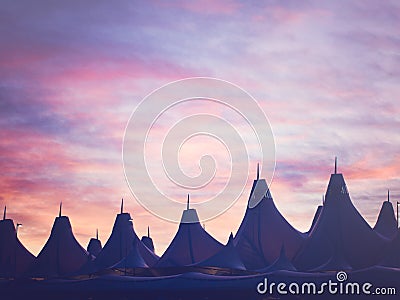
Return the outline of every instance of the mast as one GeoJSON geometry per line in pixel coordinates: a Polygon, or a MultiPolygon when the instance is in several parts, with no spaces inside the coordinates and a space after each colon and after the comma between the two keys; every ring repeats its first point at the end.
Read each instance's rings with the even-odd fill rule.
{"type": "Polygon", "coordinates": [[[257,180],[259,180],[260,173],[259,164],[258,162],[257,165],[257,178],[256,176],[257,180]]]}
{"type": "Polygon", "coordinates": [[[148,225],[147,232],[147,237],[150,238],[150,229],[148,225]]]}
{"type": "Polygon", "coordinates": [[[96,238],[98,241],[98,227],[96,230],[96,238]]]}
{"type": "Polygon", "coordinates": [[[388,193],[390,193],[388,188],[387,195],[387,202],[390,202],[390,194],[388,193]]]}
{"type": "Polygon", "coordinates": [[[190,202],[190,197],[188,193],[187,198],[187,210],[189,210],[190,202]]]}
{"type": "Polygon", "coordinates": [[[123,207],[124,203],[123,197],[121,201],[121,207],[120,212],[122,215],[123,211],[123,207]]]}
{"type": "Polygon", "coordinates": [[[61,217],[62,213],[62,202],[60,202],[59,211],[59,217],[61,217]]]}
{"type": "Polygon", "coordinates": [[[7,219],[6,218],[6,206],[4,207],[3,220],[7,219]]]}
{"type": "Polygon", "coordinates": [[[337,156],[335,156],[335,161],[334,174],[337,174],[337,156]]]}

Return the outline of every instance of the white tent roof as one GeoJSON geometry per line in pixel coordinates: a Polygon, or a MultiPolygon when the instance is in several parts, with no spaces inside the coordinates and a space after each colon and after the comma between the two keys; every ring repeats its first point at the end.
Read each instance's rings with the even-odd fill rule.
{"type": "Polygon", "coordinates": [[[301,246],[304,240],[303,234],[293,228],[281,214],[276,207],[265,179],[258,179],[254,181],[245,215],[238,231],[235,237],[235,244],[244,263],[247,269],[252,270],[262,269],[270,265],[280,256],[281,245],[285,245],[287,257],[291,260],[301,246]]]}

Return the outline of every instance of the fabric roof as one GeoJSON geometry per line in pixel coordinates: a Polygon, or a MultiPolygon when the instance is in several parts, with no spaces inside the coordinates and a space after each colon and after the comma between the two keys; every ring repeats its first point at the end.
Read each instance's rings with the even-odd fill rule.
{"type": "Polygon", "coordinates": [[[48,240],[29,270],[29,275],[36,277],[56,277],[73,273],[82,267],[91,257],[87,251],[82,247],[74,237],[69,219],[67,216],[58,216],[55,220],[48,240]]]}
{"type": "Polygon", "coordinates": [[[379,260],[382,254],[383,249],[387,246],[384,239],[374,232],[357,210],[352,203],[342,174],[334,174],[331,175],[326,194],[324,207],[319,218],[306,242],[295,258],[294,263],[297,268],[303,270],[308,270],[317,268],[326,263],[334,257],[341,257],[355,269],[366,267],[376,264],[379,260]]]}
{"type": "Polygon", "coordinates": [[[199,262],[208,258],[215,254],[222,249],[223,245],[216,240],[204,230],[204,228],[200,225],[196,210],[188,208],[189,209],[184,210],[182,216],[180,225],[176,234],[172,241],[156,265],[156,267],[161,267],[184,266],[193,264],[199,262]]]}
{"type": "Polygon", "coordinates": [[[383,203],[374,228],[374,230],[383,236],[389,239],[393,239],[396,235],[397,231],[397,223],[393,207],[391,202],[389,201],[384,201],[383,203]]]}
{"type": "Polygon", "coordinates": [[[291,260],[301,246],[304,240],[303,234],[293,228],[281,214],[276,207],[266,182],[263,178],[254,181],[245,215],[243,220],[235,237],[235,244],[242,259],[245,265],[248,270],[255,270],[263,268],[273,263],[279,256],[282,245],[285,245],[287,257],[291,260]]]}
{"type": "Polygon", "coordinates": [[[323,207],[324,206],[320,205],[318,206],[313,218],[312,223],[309,230],[305,233],[309,235],[315,226],[316,222],[317,223],[319,216],[320,216],[323,209],[323,207]]]}
{"type": "Polygon", "coordinates": [[[101,251],[102,249],[102,245],[100,240],[96,238],[91,238],[87,247],[87,251],[92,255],[96,257],[101,251]]]}
{"type": "Polygon", "coordinates": [[[119,262],[129,254],[133,246],[133,242],[137,240],[137,246],[140,254],[143,258],[147,265],[152,266],[158,261],[158,257],[140,241],[134,230],[131,217],[129,213],[119,213],[117,216],[110,236],[102,250],[97,256],[94,262],[98,269],[109,268],[119,262]]]}
{"type": "Polygon", "coordinates": [[[132,248],[131,249],[127,256],[125,257],[119,262],[113,266],[113,268],[124,269],[143,268],[147,268],[148,266],[141,255],[138,249],[138,243],[141,242],[137,239],[136,238],[133,242],[132,248]]]}
{"type": "Polygon", "coordinates": [[[221,250],[212,256],[194,265],[197,265],[195,266],[210,267],[225,268],[229,269],[246,270],[244,265],[234,244],[232,232],[227,243],[221,250]]]}
{"type": "Polygon", "coordinates": [[[264,273],[278,271],[282,270],[293,271],[297,271],[297,270],[293,265],[289,259],[287,258],[285,249],[284,245],[282,245],[279,257],[269,266],[265,268],[258,270],[258,272],[264,273]]]}
{"type": "Polygon", "coordinates": [[[0,277],[17,277],[23,274],[28,268],[35,258],[22,244],[17,237],[15,227],[12,219],[5,219],[0,221],[0,277]]]}

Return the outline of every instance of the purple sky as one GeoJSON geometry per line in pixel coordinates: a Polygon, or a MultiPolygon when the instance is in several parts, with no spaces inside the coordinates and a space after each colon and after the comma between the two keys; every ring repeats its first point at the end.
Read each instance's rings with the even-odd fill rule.
{"type": "MultiPolygon", "coordinates": [[[[335,155],[339,156],[339,171],[344,173],[352,200],[369,223],[373,225],[387,189],[391,189],[392,201],[399,200],[400,142],[400,83],[400,4],[396,1],[256,1],[252,4],[242,1],[179,1],[171,3],[159,1],[69,1],[56,3],[52,1],[3,1],[0,10],[0,167],[0,206],[7,205],[10,218],[25,225],[18,232],[22,242],[36,255],[46,241],[60,202],[63,201],[64,213],[70,217],[75,235],[85,248],[98,227],[103,244],[108,237],[122,197],[126,199],[126,210],[132,214],[137,234],[144,235],[149,224],[159,255],[163,252],[177,230],[177,225],[154,217],[140,206],[131,194],[124,178],[121,159],[122,138],[129,116],[138,103],[151,91],[171,81],[193,76],[210,76],[230,81],[244,88],[256,98],[270,120],[276,143],[276,172],[271,188],[277,206],[290,223],[305,232],[326,188],[335,155]]],[[[236,232],[243,216],[249,191],[248,185],[243,196],[229,211],[206,224],[207,230],[224,244],[231,231],[236,232]]],[[[186,164],[192,160],[195,169],[200,153],[187,145],[186,164]]],[[[218,183],[197,194],[216,192],[218,183]]],[[[193,108],[184,107],[180,113],[189,112],[193,108]]],[[[185,190],[177,190],[175,195],[186,194],[185,190]]]]}

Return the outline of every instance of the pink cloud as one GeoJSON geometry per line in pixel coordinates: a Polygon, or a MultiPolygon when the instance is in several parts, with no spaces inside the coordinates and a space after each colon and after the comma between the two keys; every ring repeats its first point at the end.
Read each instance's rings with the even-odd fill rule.
{"type": "Polygon", "coordinates": [[[167,6],[168,7],[173,7],[186,10],[193,13],[202,14],[227,15],[231,15],[238,11],[242,5],[239,2],[230,0],[216,1],[208,0],[200,2],[191,0],[189,1],[176,1],[172,4],[173,3],[168,3],[161,1],[156,1],[157,5],[161,5],[163,7],[167,6]]]}

